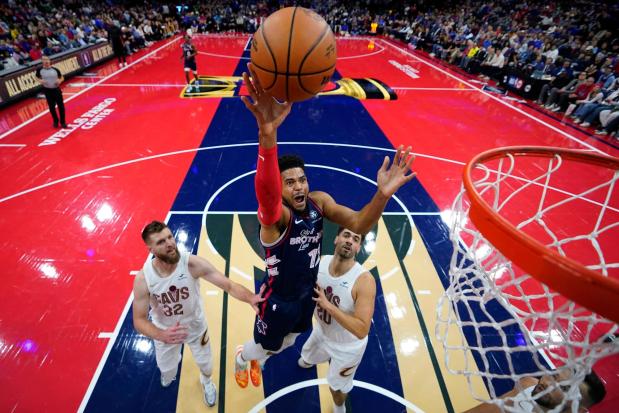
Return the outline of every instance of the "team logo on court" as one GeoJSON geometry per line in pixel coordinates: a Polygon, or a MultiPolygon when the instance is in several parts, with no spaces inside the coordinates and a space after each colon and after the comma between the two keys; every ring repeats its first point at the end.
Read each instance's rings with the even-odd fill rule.
{"type": "MultiPolygon", "coordinates": [[[[393,89],[380,80],[373,78],[343,78],[333,82],[329,83],[323,91],[317,94],[320,96],[335,95],[349,96],[361,100],[373,99],[390,100],[397,100],[397,95],[393,89]]],[[[199,82],[193,83],[188,87],[185,87],[181,93],[181,98],[207,98],[238,97],[248,95],[244,87],[242,77],[238,76],[199,76],[199,82]]]]}

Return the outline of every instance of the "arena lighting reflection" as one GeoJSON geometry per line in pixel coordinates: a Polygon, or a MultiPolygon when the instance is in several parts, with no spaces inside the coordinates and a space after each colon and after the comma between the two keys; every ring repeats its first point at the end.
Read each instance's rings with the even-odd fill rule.
{"type": "Polygon", "coordinates": [[[440,212],[440,216],[444,223],[450,228],[452,228],[458,218],[462,218],[462,222],[461,227],[466,227],[468,223],[468,217],[458,217],[457,213],[450,209],[446,209],[440,212]]]}
{"type": "Polygon", "coordinates": [[[81,219],[81,223],[82,227],[83,228],[87,231],[90,232],[94,231],[96,228],[94,221],[87,215],[83,215],[81,219]]]}
{"type": "Polygon", "coordinates": [[[411,355],[416,351],[419,346],[419,341],[413,338],[406,338],[400,342],[400,351],[403,355],[407,356],[411,355]]]}
{"type": "Polygon", "coordinates": [[[30,339],[26,339],[20,343],[20,345],[21,349],[25,352],[31,353],[36,351],[38,347],[35,342],[30,339]]]}
{"type": "Polygon", "coordinates": [[[182,230],[180,230],[179,232],[178,230],[176,237],[178,241],[179,242],[184,243],[186,242],[188,238],[188,234],[186,231],[182,230]]]}
{"type": "Polygon", "coordinates": [[[406,315],[406,309],[402,306],[398,305],[398,299],[396,293],[389,293],[385,295],[385,301],[391,314],[394,319],[403,319],[406,315]]]}
{"type": "Polygon", "coordinates": [[[107,203],[103,203],[96,213],[96,217],[99,222],[103,222],[112,219],[114,215],[114,211],[112,207],[107,203]]]}
{"type": "Polygon", "coordinates": [[[51,264],[47,263],[43,263],[39,268],[40,270],[46,278],[55,279],[57,279],[59,275],[55,267],[51,264]]]}
{"type": "Polygon", "coordinates": [[[142,353],[147,354],[152,351],[152,343],[150,339],[143,338],[139,338],[141,339],[136,340],[134,346],[136,350],[142,353]]]}

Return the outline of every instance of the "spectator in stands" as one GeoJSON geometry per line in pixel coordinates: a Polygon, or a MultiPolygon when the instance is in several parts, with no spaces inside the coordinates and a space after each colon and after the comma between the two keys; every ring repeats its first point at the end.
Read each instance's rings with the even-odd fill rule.
{"type": "Polygon", "coordinates": [[[592,90],[594,86],[594,77],[588,77],[585,82],[578,85],[572,93],[563,94],[560,96],[558,105],[551,110],[554,112],[564,112],[570,104],[574,103],[578,100],[585,100],[592,90]]]}
{"type": "Polygon", "coordinates": [[[614,86],[616,79],[612,66],[607,65],[602,68],[602,72],[598,78],[596,83],[601,84],[601,88],[606,91],[608,91],[614,86]]]}
{"type": "Polygon", "coordinates": [[[575,123],[581,123],[581,127],[589,127],[594,123],[598,123],[600,119],[600,113],[605,110],[612,110],[619,107],[619,89],[612,92],[609,96],[604,99],[599,103],[594,103],[588,106],[586,112],[584,109],[582,113],[575,121],[575,123]]]}
{"type": "Polygon", "coordinates": [[[614,109],[605,110],[600,113],[600,122],[601,126],[595,133],[599,135],[609,135],[618,139],[619,139],[619,135],[617,135],[619,128],[619,107],[615,107],[614,109]]]}
{"type": "Polygon", "coordinates": [[[578,75],[578,78],[572,80],[565,86],[559,89],[555,88],[552,89],[545,103],[545,108],[551,110],[559,107],[558,103],[564,94],[565,95],[570,94],[576,90],[577,86],[585,82],[586,80],[586,76],[584,72],[583,72],[578,75]]]}
{"type": "Polygon", "coordinates": [[[489,47],[487,57],[485,61],[481,64],[480,69],[483,79],[488,80],[491,78],[497,78],[501,72],[505,61],[502,51],[497,50],[493,47],[489,47]]]}
{"type": "Polygon", "coordinates": [[[579,121],[575,122],[578,123],[591,112],[594,108],[598,106],[600,102],[604,99],[604,95],[601,90],[599,84],[595,84],[594,87],[585,100],[578,100],[574,103],[579,106],[574,112],[573,117],[579,121]]]}

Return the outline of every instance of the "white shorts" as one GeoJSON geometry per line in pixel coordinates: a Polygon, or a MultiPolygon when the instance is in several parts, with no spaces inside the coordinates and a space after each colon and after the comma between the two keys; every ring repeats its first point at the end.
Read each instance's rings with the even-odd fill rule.
{"type": "Polygon", "coordinates": [[[330,361],[327,377],[327,381],[332,389],[344,393],[348,393],[352,390],[354,376],[363,356],[367,343],[367,339],[352,343],[346,344],[329,342],[319,330],[314,328],[310,336],[302,348],[301,356],[308,364],[318,364],[330,361]]]}
{"type": "MultiPolygon", "coordinates": [[[[161,372],[166,372],[177,369],[178,365],[181,360],[181,347],[183,343],[176,344],[167,344],[154,339],[155,347],[155,352],[157,365],[161,372]]],[[[209,376],[212,368],[212,355],[208,331],[207,329],[204,333],[191,341],[184,343],[188,345],[197,364],[203,372],[209,376]]]]}

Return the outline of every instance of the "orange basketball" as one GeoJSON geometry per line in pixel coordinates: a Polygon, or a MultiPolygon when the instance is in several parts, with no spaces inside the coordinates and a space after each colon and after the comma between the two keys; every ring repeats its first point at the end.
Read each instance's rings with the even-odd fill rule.
{"type": "Polygon", "coordinates": [[[323,18],[313,11],[302,7],[286,7],[272,14],[263,22],[253,37],[251,49],[251,61],[261,85],[267,92],[280,101],[297,102],[313,97],[328,83],[335,69],[336,57],[335,38],[329,26],[323,18]]]}

